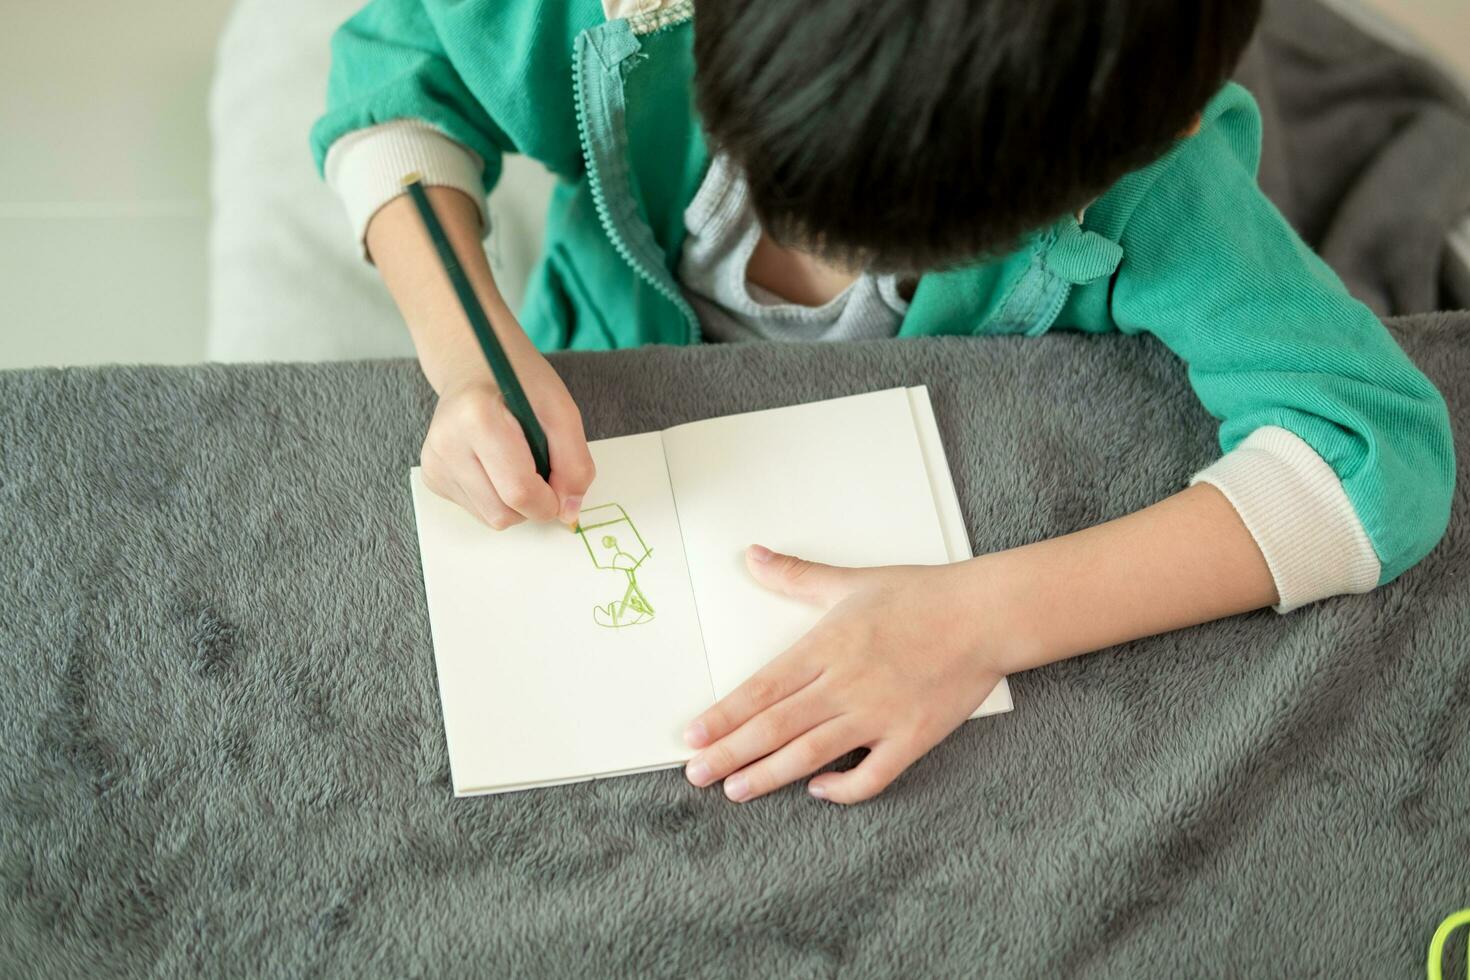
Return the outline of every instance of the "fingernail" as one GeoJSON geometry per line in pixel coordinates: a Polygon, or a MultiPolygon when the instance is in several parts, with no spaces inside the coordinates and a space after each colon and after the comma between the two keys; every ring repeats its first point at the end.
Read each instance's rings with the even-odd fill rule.
{"type": "Polygon", "coordinates": [[[707,764],[699,760],[693,760],[686,768],[686,777],[688,781],[697,786],[703,786],[709,782],[711,774],[707,764]]]}
{"type": "Polygon", "coordinates": [[[747,798],[749,791],[747,781],[743,776],[737,775],[727,778],[724,783],[724,791],[727,798],[733,802],[742,802],[747,798]]]}
{"type": "Polygon", "coordinates": [[[751,558],[756,562],[765,563],[770,561],[774,556],[774,552],[763,546],[756,544],[749,547],[748,552],[751,558]]]}
{"type": "Polygon", "coordinates": [[[580,496],[571,496],[564,500],[561,507],[560,520],[568,525],[575,524],[578,518],[583,498],[580,496]]]}
{"type": "Polygon", "coordinates": [[[683,735],[684,742],[692,748],[701,748],[708,739],[706,727],[702,722],[694,722],[687,727],[683,735]]]}
{"type": "Polygon", "coordinates": [[[826,800],[828,797],[825,787],[819,784],[811,784],[808,788],[810,795],[819,800],[826,800]]]}

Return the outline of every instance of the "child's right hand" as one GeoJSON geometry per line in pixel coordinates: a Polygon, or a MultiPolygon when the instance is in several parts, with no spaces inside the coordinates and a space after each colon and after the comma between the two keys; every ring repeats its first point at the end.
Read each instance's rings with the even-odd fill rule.
{"type": "Polygon", "coordinates": [[[514,368],[548,440],[551,469],[550,482],[540,479],[520,424],[506,406],[487,365],[480,363],[445,382],[421,452],[424,482],[430,489],[470,511],[495,530],[503,530],[527,520],[546,521],[556,519],[574,526],[585,493],[595,477],[595,467],[587,445],[580,413],[560,377],[539,352],[527,342],[511,354],[514,368]]]}
{"type": "Polygon", "coordinates": [[[366,245],[411,330],[425,376],[440,397],[421,452],[424,482],[431,490],[460,505],[498,531],[528,520],[576,522],[583,496],[596,475],[578,410],[560,377],[528,338],[498,290],[480,241],[480,213],[473,199],[457,189],[433,186],[426,191],[547,436],[551,468],[549,482],[539,477],[524,434],[503,399],[415,207],[408,195],[400,195],[376,212],[366,230],[366,245]]]}

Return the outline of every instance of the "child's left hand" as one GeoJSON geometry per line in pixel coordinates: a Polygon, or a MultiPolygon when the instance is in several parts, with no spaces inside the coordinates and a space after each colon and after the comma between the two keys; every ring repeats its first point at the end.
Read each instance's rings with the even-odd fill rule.
{"type": "Polygon", "coordinates": [[[808,784],[813,796],[848,804],[873,797],[971,714],[1002,677],[1086,652],[1279,603],[1272,570],[1231,502],[1214,486],[1202,482],[1137,512],[1083,530],[950,565],[838,569],[751,547],[746,562],[756,580],[772,590],[816,602],[830,610],[811,632],[694,721],[685,738],[699,753],[686,767],[689,780],[700,787],[724,778],[726,795],[737,801],[753,799],[812,773],[859,746],[872,751],[855,769],[819,775],[808,784]]]}
{"type": "Polygon", "coordinates": [[[685,733],[686,742],[701,752],[685,768],[688,780],[701,788],[723,778],[726,797],[738,803],[754,799],[804,777],[860,746],[871,750],[861,763],[849,771],[824,773],[808,783],[812,796],[838,803],[854,803],[873,797],[969,716],[1002,678],[998,653],[1009,640],[1007,626],[991,601],[984,558],[954,565],[847,568],[820,565],[752,546],[745,557],[752,575],[766,588],[818,604],[830,610],[806,636],[697,718],[685,733]]]}

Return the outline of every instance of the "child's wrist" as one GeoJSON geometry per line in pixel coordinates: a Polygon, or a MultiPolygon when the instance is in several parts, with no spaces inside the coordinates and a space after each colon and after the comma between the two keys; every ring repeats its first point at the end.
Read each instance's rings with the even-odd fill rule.
{"type": "Polygon", "coordinates": [[[968,611],[963,625],[967,635],[973,638],[973,647],[990,668],[1002,676],[1020,672],[1056,659],[1046,624],[1059,613],[1055,596],[1031,587],[1031,578],[1019,565],[1026,557],[1017,550],[984,555],[952,567],[964,580],[963,588],[968,599],[959,607],[968,611]]]}
{"type": "Polygon", "coordinates": [[[494,377],[478,347],[472,344],[468,346],[458,345],[453,349],[421,353],[420,366],[438,396],[442,398],[458,390],[481,384],[494,386],[494,377]]]}
{"type": "MultiPolygon", "coordinates": [[[[434,349],[423,351],[420,357],[421,365],[432,386],[441,397],[450,391],[473,386],[496,387],[493,373],[476,337],[467,323],[461,323],[455,332],[440,335],[446,339],[434,349]]],[[[494,332],[513,363],[518,363],[528,354],[536,354],[535,349],[513,315],[507,310],[489,309],[488,313],[494,332]]]]}

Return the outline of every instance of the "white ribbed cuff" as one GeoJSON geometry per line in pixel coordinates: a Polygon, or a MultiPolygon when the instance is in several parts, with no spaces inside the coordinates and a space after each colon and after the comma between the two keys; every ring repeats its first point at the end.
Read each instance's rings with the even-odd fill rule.
{"type": "Polygon", "coordinates": [[[1379,559],[1336,473],[1304,440],[1282,427],[1266,426],[1255,430],[1232,451],[1190,479],[1190,486],[1203,481],[1217,487],[1234,506],[1263,553],[1280,595],[1275,610],[1281,614],[1330,596],[1371,591],[1377,584],[1381,571],[1379,559]]]}
{"type": "Polygon", "coordinates": [[[325,180],[343,202],[364,259],[370,262],[365,239],[369,222],[382,207],[404,193],[403,178],[417,171],[425,185],[457,188],[478,204],[483,235],[489,232],[489,222],[486,198],[482,181],[483,159],[477,154],[420,120],[400,119],[348,133],[332,143],[324,163],[325,180]]]}

